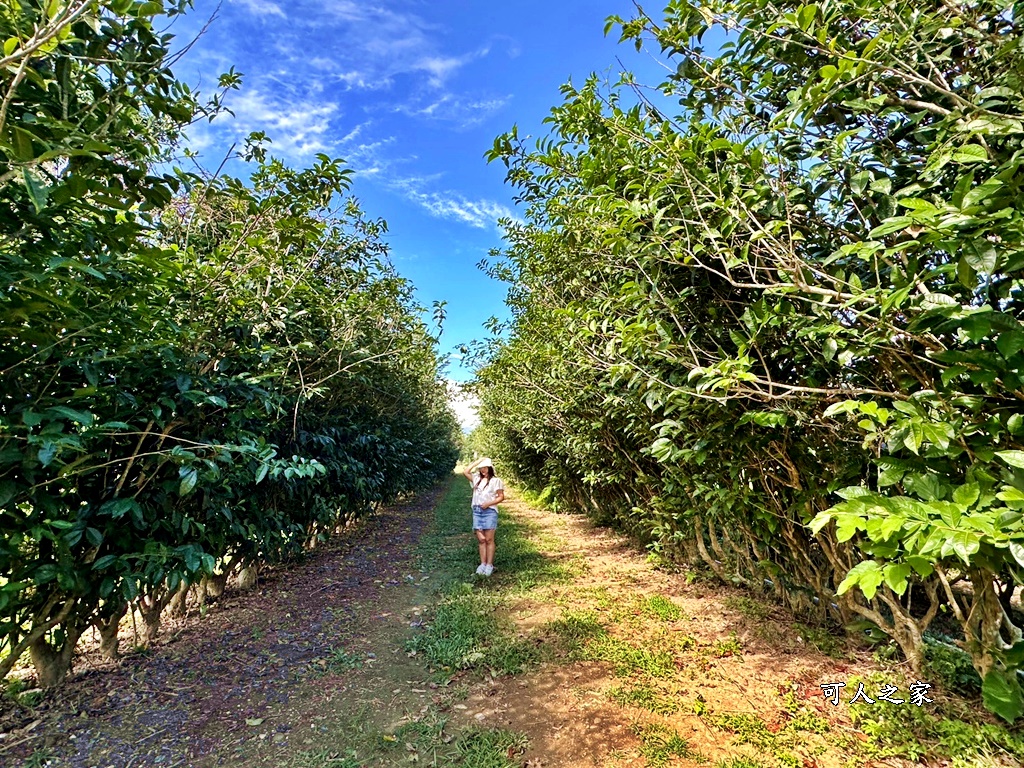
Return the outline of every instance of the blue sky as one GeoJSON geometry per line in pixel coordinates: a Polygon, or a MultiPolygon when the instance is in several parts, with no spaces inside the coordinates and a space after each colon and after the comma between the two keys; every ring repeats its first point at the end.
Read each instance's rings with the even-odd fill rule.
{"type": "MultiPolygon", "coordinates": [[[[319,151],[345,159],[356,172],[353,191],[369,215],[388,220],[392,260],[401,274],[414,282],[420,302],[448,301],[442,353],[482,335],[487,317],[506,318],[505,286],[489,279],[475,265],[502,242],[496,219],[515,214],[512,190],[504,185],[504,165],[483,160],[495,137],[518,123],[521,134],[543,135],[542,120],[560,99],[559,86],[571,78],[578,83],[594,71],[616,78],[621,61],[648,83],[657,83],[664,73],[653,59],[602,34],[605,18],[615,13],[628,18],[634,6],[627,0],[520,0],[503,3],[463,0],[370,0],[223,0],[196,0],[194,11],[171,26],[180,44],[193,37],[216,12],[216,19],[176,67],[179,76],[205,93],[215,89],[217,76],[232,66],[244,74],[243,88],[229,95],[228,105],[237,116],[194,127],[191,140],[208,167],[216,167],[230,144],[259,129],[272,138],[271,152],[297,166],[307,165],[319,151]]],[[[455,357],[448,376],[463,382],[473,375],[455,357]]]]}

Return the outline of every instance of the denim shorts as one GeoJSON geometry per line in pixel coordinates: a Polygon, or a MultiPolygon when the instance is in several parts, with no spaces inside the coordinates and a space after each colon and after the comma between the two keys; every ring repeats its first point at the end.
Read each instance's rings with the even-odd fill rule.
{"type": "Polygon", "coordinates": [[[491,530],[497,528],[498,518],[498,512],[493,508],[485,509],[477,505],[472,506],[473,516],[473,530],[491,530]]]}

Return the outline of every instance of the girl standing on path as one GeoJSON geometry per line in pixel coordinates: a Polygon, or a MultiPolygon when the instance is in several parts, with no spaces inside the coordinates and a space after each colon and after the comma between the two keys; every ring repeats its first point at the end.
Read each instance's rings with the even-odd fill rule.
{"type": "Polygon", "coordinates": [[[484,576],[490,576],[493,571],[493,561],[495,550],[495,535],[498,518],[498,504],[504,500],[504,486],[502,481],[495,476],[493,464],[489,458],[482,458],[469,465],[463,473],[473,486],[472,508],[473,516],[473,527],[478,543],[481,562],[475,573],[484,576]],[[475,469],[479,471],[475,480],[472,473],[475,469]]]}

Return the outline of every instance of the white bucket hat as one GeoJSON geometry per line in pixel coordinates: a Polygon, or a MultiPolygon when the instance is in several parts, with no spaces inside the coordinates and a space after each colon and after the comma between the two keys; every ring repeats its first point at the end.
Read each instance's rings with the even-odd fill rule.
{"type": "Polygon", "coordinates": [[[489,458],[484,458],[478,463],[477,468],[490,467],[488,468],[494,469],[494,465],[489,458]]]}

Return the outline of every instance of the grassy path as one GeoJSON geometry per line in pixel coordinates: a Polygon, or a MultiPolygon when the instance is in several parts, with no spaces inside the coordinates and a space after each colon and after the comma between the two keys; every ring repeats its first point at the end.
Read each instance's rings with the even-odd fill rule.
{"type": "Polygon", "coordinates": [[[299,565],[272,573],[258,592],[226,596],[206,615],[169,632],[167,641],[112,668],[87,655],[83,670],[61,694],[12,708],[10,695],[4,721],[17,723],[0,740],[0,766],[102,768],[251,766],[255,768],[363,768],[404,765],[527,768],[708,765],[717,768],[781,768],[885,765],[1016,766],[1024,755],[1024,738],[986,720],[960,701],[936,692],[934,705],[849,704],[860,680],[873,697],[886,682],[908,691],[903,669],[841,639],[796,623],[780,610],[691,573],[659,571],[630,541],[583,520],[550,514],[513,499],[502,508],[495,573],[490,579],[474,576],[476,546],[469,530],[469,485],[457,477],[443,489],[380,514],[299,565]],[[847,682],[839,706],[826,702],[819,686],[825,682],[847,682]]]}

